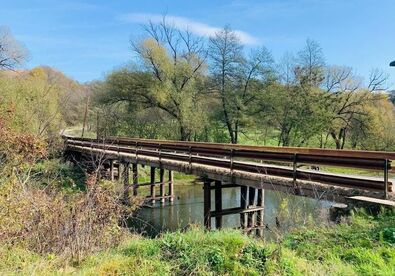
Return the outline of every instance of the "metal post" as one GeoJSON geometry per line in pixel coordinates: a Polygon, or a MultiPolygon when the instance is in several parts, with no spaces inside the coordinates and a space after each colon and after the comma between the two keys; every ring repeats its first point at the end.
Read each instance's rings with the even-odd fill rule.
{"type": "Polygon", "coordinates": [[[152,204],[156,203],[155,202],[155,198],[156,194],[155,189],[155,167],[151,167],[150,170],[150,185],[151,183],[150,190],[150,196],[152,199],[152,204]]]}
{"type": "Polygon", "coordinates": [[[211,180],[205,179],[204,182],[204,225],[207,230],[211,229],[211,190],[210,188],[211,180]]]}
{"type": "MultiPolygon", "coordinates": [[[[215,211],[217,212],[221,212],[222,210],[222,194],[221,185],[221,181],[216,180],[215,183],[215,211]]],[[[216,229],[221,229],[222,227],[222,216],[216,216],[215,219],[216,225],[216,229]]]]}

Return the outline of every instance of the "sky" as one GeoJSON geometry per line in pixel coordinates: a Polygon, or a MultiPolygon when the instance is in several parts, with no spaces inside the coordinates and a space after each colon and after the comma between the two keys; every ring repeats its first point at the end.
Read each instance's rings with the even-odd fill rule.
{"type": "Polygon", "coordinates": [[[160,0],[130,1],[122,0],[80,0],[0,0],[0,25],[9,27],[16,39],[23,43],[29,51],[29,59],[25,67],[31,68],[40,65],[47,65],[62,71],[67,75],[81,82],[103,79],[111,70],[129,63],[134,58],[129,41],[142,36],[142,24],[159,21],[163,15],[178,28],[187,28],[195,34],[207,38],[220,28],[228,25],[237,32],[246,49],[264,46],[270,50],[275,60],[279,61],[285,52],[297,53],[304,45],[307,38],[317,41],[322,47],[327,64],[352,66],[357,73],[366,78],[373,68],[381,69],[390,75],[389,87],[395,88],[395,69],[388,66],[390,61],[395,60],[395,0],[389,0],[249,0],[233,0],[228,1],[204,0],[195,1],[181,0],[168,1],[160,0]]]}

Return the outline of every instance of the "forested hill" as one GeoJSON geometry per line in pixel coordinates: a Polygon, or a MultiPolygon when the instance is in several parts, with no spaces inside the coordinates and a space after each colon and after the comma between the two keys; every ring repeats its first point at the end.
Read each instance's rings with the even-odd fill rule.
{"type": "Polygon", "coordinates": [[[69,78],[59,71],[47,66],[43,66],[34,68],[30,70],[4,70],[0,71],[0,86],[1,91],[0,114],[4,120],[5,117],[10,128],[18,132],[28,133],[36,135],[50,143],[53,140],[59,139],[59,133],[62,129],[81,124],[84,111],[86,99],[91,92],[90,86],[85,84],[81,84],[69,78]]]}

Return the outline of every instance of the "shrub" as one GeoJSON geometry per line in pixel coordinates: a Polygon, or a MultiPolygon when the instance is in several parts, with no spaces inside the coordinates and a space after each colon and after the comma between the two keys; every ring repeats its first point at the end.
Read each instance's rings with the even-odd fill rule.
{"type": "Polygon", "coordinates": [[[89,189],[85,192],[81,192],[72,194],[59,191],[50,187],[42,188],[22,184],[15,179],[11,179],[1,187],[0,198],[0,205],[4,208],[0,208],[0,244],[18,244],[38,253],[52,253],[71,260],[79,261],[88,253],[115,245],[120,241],[125,230],[119,226],[119,220],[126,211],[130,212],[132,207],[126,207],[118,202],[117,198],[112,191],[104,188],[97,184],[94,175],[87,179],[89,189]]]}

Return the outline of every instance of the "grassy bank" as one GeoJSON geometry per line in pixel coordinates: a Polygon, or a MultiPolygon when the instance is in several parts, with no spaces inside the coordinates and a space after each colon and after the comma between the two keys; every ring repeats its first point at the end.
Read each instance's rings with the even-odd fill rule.
{"type": "Polygon", "coordinates": [[[355,216],[349,223],[332,227],[323,227],[312,229],[303,229],[289,235],[279,243],[261,241],[241,234],[235,230],[230,230],[206,232],[199,228],[192,228],[186,232],[168,233],[157,239],[149,239],[138,236],[129,237],[118,247],[91,255],[78,264],[66,263],[54,255],[43,256],[19,248],[2,248],[0,252],[0,274],[62,274],[95,275],[175,275],[185,274],[206,275],[210,274],[253,275],[267,274],[272,275],[395,275],[395,218],[394,214],[373,218],[362,215],[355,216]]]}

